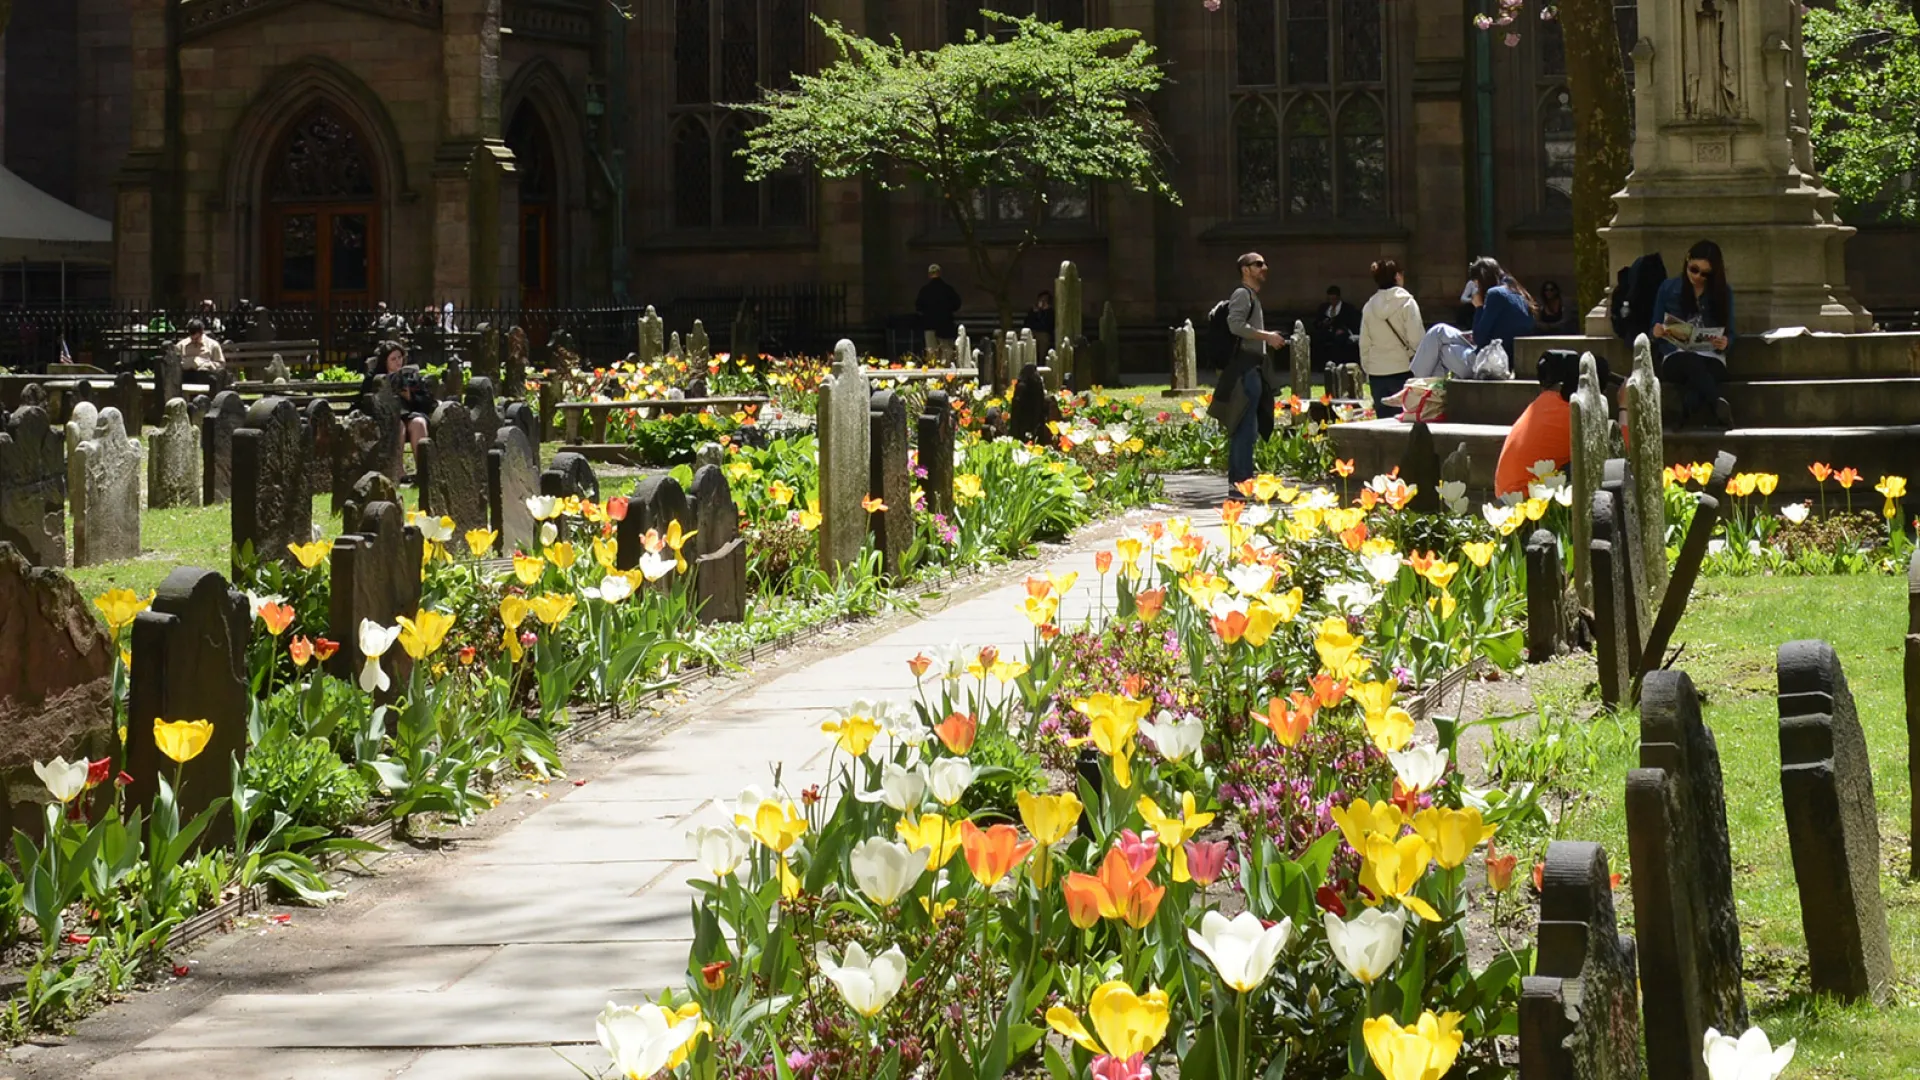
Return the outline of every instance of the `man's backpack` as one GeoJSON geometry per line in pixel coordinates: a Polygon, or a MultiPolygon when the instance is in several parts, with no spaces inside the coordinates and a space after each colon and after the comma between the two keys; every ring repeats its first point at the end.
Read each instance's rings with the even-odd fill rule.
{"type": "Polygon", "coordinates": [[[1668,277],[1661,253],[1653,252],[1639,257],[1630,266],[1619,269],[1610,303],[1610,321],[1615,334],[1624,341],[1631,343],[1639,336],[1649,332],[1660,289],[1668,277]]]}
{"type": "Polygon", "coordinates": [[[1218,302],[1210,311],[1206,319],[1206,324],[1198,346],[1198,360],[1200,365],[1224,372],[1232,361],[1240,343],[1239,339],[1233,335],[1228,321],[1231,298],[1218,302]]]}

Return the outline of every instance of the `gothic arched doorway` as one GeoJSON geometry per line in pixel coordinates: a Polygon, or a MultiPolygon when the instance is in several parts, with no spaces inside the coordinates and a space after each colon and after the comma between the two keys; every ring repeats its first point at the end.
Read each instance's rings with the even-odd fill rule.
{"type": "Polygon", "coordinates": [[[522,308],[543,309],[552,306],[558,292],[554,278],[558,189],[555,163],[549,131],[530,100],[518,106],[507,129],[506,142],[514,155],[520,208],[519,233],[519,295],[522,308]]]}
{"type": "Polygon", "coordinates": [[[379,182],[367,145],[355,127],[339,111],[324,103],[311,106],[286,132],[270,161],[266,179],[265,258],[265,289],[273,307],[320,308],[369,305],[380,289],[379,182]]]}

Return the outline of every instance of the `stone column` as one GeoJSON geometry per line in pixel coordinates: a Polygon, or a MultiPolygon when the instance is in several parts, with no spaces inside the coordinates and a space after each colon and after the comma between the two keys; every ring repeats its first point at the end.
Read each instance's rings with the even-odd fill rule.
{"type": "MultiPolygon", "coordinates": [[[[896,249],[887,245],[890,196],[876,184],[859,180],[823,180],[817,183],[819,282],[846,286],[846,324],[853,327],[876,321],[874,317],[892,307],[911,306],[913,284],[898,297],[888,297],[887,276],[896,249]]],[[[815,15],[860,34],[872,34],[866,0],[819,0],[813,6],[815,15]]],[[[977,305],[981,295],[962,296],[977,305]]]]}
{"type": "Polygon", "coordinates": [[[130,26],[132,72],[129,98],[130,149],[117,178],[114,283],[117,300],[145,307],[160,299],[178,260],[180,241],[177,212],[173,201],[179,92],[176,0],[127,0],[126,13],[130,26]]]}
{"type": "Polygon", "coordinates": [[[441,145],[436,150],[432,174],[434,229],[434,300],[488,304],[507,298],[517,282],[517,244],[506,242],[502,224],[518,219],[513,156],[501,139],[500,0],[446,0],[443,13],[442,62],[446,108],[441,145]]]}
{"type": "MultiPolygon", "coordinates": [[[[1409,289],[1425,303],[1430,298],[1456,299],[1461,274],[1473,255],[1468,229],[1473,219],[1469,162],[1473,144],[1467,107],[1471,78],[1466,35],[1461,29],[1472,16],[1462,0],[1431,0],[1404,6],[1398,17],[1413,20],[1412,113],[1401,151],[1416,168],[1403,170],[1408,213],[1402,218],[1412,237],[1406,260],[1409,289]]],[[[1393,26],[1395,5],[1388,5],[1388,25],[1393,26]]]]}

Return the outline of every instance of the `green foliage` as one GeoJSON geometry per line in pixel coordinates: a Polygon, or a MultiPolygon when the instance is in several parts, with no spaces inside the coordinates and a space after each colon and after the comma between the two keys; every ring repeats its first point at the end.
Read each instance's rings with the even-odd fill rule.
{"type": "Polygon", "coordinates": [[[337,755],[326,739],[284,736],[255,745],[245,760],[245,785],[260,797],[254,813],[268,817],[279,811],[298,823],[336,831],[357,821],[364,812],[371,794],[366,781],[337,755]]]}
{"type": "Polygon", "coordinates": [[[684,413],[653,419],[639,419],[637,414],[615,413],[609,427],[610,433],[622,438],[644,462],[653,465],[672,465],[692,462],[697,448],[704,443],[714,442],[738,429],[739,425],[728,418],[708,413],[684,413]]]}
{"type": "Polygon", "coordinates": [[[1920,220],[1920,191],[1914,184],[1915,168],[1920,165],[1920,27],[1910,4],[1896,0],[1835,0],[1832,5],[1807,10],[1804,32],[1808,55],[1813,147],[1822,178],[1850,204],[1878,211],[1889,220],[1920,220]]]}
{"type": "Polygon", "coordinates": [[[981,726],[976,742],[968,753],[969,760],[983,772],[968,789],[961,803],[976,820],[997,818],[1017,822],[1016,794],[1021,791],[1045,791],[1048,786],[1038,755],[1028,750],[1001,723],[981,726]]]}

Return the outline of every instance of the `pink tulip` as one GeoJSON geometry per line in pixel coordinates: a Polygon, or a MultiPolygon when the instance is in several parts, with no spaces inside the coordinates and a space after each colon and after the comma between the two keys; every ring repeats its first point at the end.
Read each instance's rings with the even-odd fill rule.
{"type": "Polygon", "coordinates": [[[1230,844],[1223,840],[1210,842],[1188,841],[1184,846],[1190,877],[1201,886],[1210,885],[1220,876],[1230,844]]]}
{"type": "Polygon", "coordinates": [[[1142,837],[1130,829],[1123,829],[1117,845],[1136,875],[1143,875],[1154,866],[1158,850],[1157,840],[1142,837]]]}
{"type": "Polygon", "coordinates": [[[1152,1070],[1145,1064],[1145,1053],[1125,1058],[1104,1055],[1094,1058],[1091,1064],[1091,1080],[1153,1080],[1152,1070]]]}

